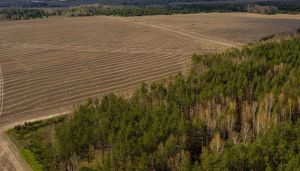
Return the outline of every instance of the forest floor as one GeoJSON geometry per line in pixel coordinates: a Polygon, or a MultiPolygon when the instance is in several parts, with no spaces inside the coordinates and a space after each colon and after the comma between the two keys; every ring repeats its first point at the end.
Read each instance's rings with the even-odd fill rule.
{"type": "MultiPolygon", "coordinates": [[[[126,18],[98,16],[90,17],[60,17],[23,21],[0,22],[0,36],[1,96],[0,131],[2,132],[15,125],[29,120],[48,117],[54,114],[59,115],[71,110],[78,104],[90,97],[97,98],[112,92],[127,94],[143,81],[150,82],[171,76],[188,69],[192,53],[220,52],[232,47],[239,47],[252,42],[256,42],[263,37],[276,33],[294,30],[299,27],[300,15],[263,15],[240,13],[206,13],[200,14],[161,16],[130,17],[126,18]]],[[[21,167],[26,167],[15,150],[15,146],[1,133],[0,144],[0,151],[8,151],[0,154],[0,165],[9,170],[17,170],[21,167]],[[13,165],[5,164],[8,160],[13,165]],[[15,159],[10,157],[14,154],[15,159]]]]}

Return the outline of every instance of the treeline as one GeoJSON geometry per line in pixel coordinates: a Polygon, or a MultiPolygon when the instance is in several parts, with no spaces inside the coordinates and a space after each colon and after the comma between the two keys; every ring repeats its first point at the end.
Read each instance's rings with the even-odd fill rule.
{"type": "Polygon", "coordinates": [[[86,6],[67,8],[6,8],[0,9],[0,20],[19,20],[41,18],[47,18],[50,16],[72,16],[70,17],[79,16],[93,16],[97,15],[114,16],[133,16],[156,15],[168,15],[174,13],[170,10],[166,8],[158,7],[142,7],[144,8],[138,7],[118,7],[93,5],[91,6],[86,6]]]}
{"type": "Polygon", "coordinates": [[[42,1],[24,0],[13,0],[15,1],[9,0],[1,0],[0,7],[28,7],[26,8],[35,7],[72,7],[76,6],[93,4],[114,5],[125,5],[138,6],[142,6],[149,5],[147,6],[156,5],[166,5],[170,3],[181,3],[198,2],[203,0],[75,0],[55,1],[49,1],[51,0],[46,1],[42,1]]]}
{"type": "Polygon", "coordinates": [[[257,3],[256,5],[263,6],[274,7],[278,9],[280,13],[294,13],[299,14],[300,12],[300,2],[296,0],[291,0],[289,1],[264,1],[266,2],[262,1],[257,3]]]}
{"type": "Polygon", "coordinates": [[[126,16],[124,17],[132,16],[136,16],[155,15],[169,15],[175,12],[166,8],[160,7],[128,7],[124,6],[120,7],[113,6],[109,7],[98,6],[94,5],[95,6],[77,7],[71,8],[67,10],[64,11],[64,15],[69,16],[96,16],[102,15],[107,16],[126,16]]]}
{"type": "Polygon", "coordinates": [[[108,16],[126,16],[124,17],[133,16],[157,15],[185,14],[188,13],[208,12],[219,11],[216,9],[188,6],[190,7],[145,7],[123,6],[111,6],[93,5],[88,6],[84,6],[68,8],[6,8],[0,9],[0,20],[17,20],[41,18],[47,18],[50,16],[72,16],[70,17],[79,16],[97,16],[101,15],[108,16]]]}
{"type": "Polygon", "coordinates": [[[180,75],[148,85],[143,83],[130,98],[125,98],[112,94],[104,97],[100,100],[92,99],[81,105],[64,121],[51,128],[43,129],[49,132],[30,131],[26,132],[27,127],[14,129],[15,137],[23,142],[23,148],[31,150],[37,156],[37,160],[43,165],[45,170],[295,170],[300,167],[300,148],[299,144],[300,140],[300,39],[292,39],[280,41],[266,41],[239,49],[232,49],[220,54],[193,55],[193,67],[187,76],[180,75]],[[38,137],[42,138],[32,147],[30,142],[38,137]],[[43,151],[41,155],[35,151],[43,151]]]}
{"type": "Polygon", "coordinates": [[[268,14],[283,13],[300,13],[300,2],[291,1],[283,3],[237,3],[215,2],[211,2],[207,2],[192,4],[171,4],[160,6],[131,6],[127,5],[119,6],[91,5],[82,6],[65,8],[0,8],[0,20],[18,20],[40,18],[46,18],[50,16],[96,16],[101,15],[112,16],[133,16],[156,15],[185,14],[189,13],[212,12],[247,12],[268,14]]]}
{"type": "Polygon", "coordinates": [[[47,18],[50,16],[50,13],[48,13],[43,9],[34,9],[16,8],[2,8],[4,9],[0,9],[0,21],[3,20],[25,20],[32,19],[48,17],[47,18]]]}

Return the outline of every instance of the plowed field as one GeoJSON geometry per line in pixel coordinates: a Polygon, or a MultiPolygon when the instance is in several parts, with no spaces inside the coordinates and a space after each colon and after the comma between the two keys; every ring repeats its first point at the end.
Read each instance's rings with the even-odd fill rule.
{"type": "Polygon", "coordinates": [[[113,92],[120,92],[132,89],[142,81],[150,82],[165,77],[176,74],[187,69],[192,52],[200,53],[221,51],[233,46],[240,46],[247,43],[259,40],[261,37],[280,32],[294,30],[300,26],[300,17],[296,15],[272,15],[274,16],[234,13],[210,13],[205,14],[135,17],[124,18],[118,17],[83,17],[79,18],[61,17],[40,20],[18,21],[0,23],[0,126],[32,118],[65,112],[71,109],[75,105],[90,97],[98,97],[113,92]]]}

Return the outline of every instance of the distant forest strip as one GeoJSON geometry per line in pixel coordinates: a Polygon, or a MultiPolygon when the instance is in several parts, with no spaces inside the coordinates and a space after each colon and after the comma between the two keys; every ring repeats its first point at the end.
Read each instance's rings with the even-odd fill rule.
{"type": "Polygon", "coordinates": [[[230,4],[222,3],[211,3],[175,5],[169,5],[153,7],[149,6],[115,6],[93,5],[82,6],[66,8],[0,8],[0,20],[19,20],[41,18],[47,18],[51,16],[97,16],[101,15],[110,16],[134,16],[157,15],[186,14],[189,13],[214,12],[242,12],[261,13],[266,14],[285,13],[298,14],[300,11],[300,2],[288,2],[284,3],[274,2],[272,3],[263,2],[259,3],[252,4],[238,3],[228,3],[230,4]]]}
{"type": "Polygon", "coordinates": [[[193,64],[189,73],[185,76],[181,74],[149,85],[142,83],[129,99],[112,94],[99,99],[91,99],[76,108],[71,115],[46,121],[40,121],[17,126],[8,133],[17,143],[20,148],[31,152],[38,163],[45,170],[185,170],[295,170],[300,167],[300,45],[299,34],[295,33],[294,38],[288,37],[275,37],[265,38],[262,42],[245,47],[241,49],[234,48],[222,53],[200,55],[194,54],[192,58],[193,64]]]}

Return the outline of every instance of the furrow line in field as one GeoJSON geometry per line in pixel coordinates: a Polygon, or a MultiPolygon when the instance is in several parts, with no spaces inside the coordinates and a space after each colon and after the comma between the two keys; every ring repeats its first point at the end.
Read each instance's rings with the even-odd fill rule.
{"type": "MultiPolygon", "coordinates": [[[[81,74],[77,74],[82,76],[77,77],[82,79],[77,80],[73,79],[75,78],[65,77],[65,79],[72,80],[72,82],[76,84],[80,86],[86,86],[85,82],[92,81],[104,83],[112,80],[109,80],[114,77],[116,78],[120,78],[121,79],[130,76],[139,74],[141,75],[150,71],[153,70],[165,69],[167,64],[168,68],[169,68],[173,66],[177,66],[177,65],[181,66],[185,65],[180,61],[175,62],[173,61],[169,61],[167,62],[161,62],[154,66],[139,66],[133,69],[129,68],[129,69],[112,72],[108,70],[107,69],[105,73],[98,75],[93,75],[93,73],[92,73],[85,77],[84,78],[81,74]],[[91,79],[95,76],[97,76],[97,78],[91,79]],[[85,83],[83,84],[77,84],[79,83],[85,83]],[[123,72],[126,71],[128,72],[123,72]]],[[[41,82],[41,84],[33,83],[30,84],[25,86],[23,85],[19,87],[22,87],[18,89],[14,88],[10,91],[6,91],[7,95],[10,99],[14,99],[13,97],[17,96],[18,97],[22,96],[24,94],[31,93],[32,95],[41,93],[47,91],[51,91],[63,86],[65,84],[62,80],[58,80],[57,83],[59,84],[55,84],[52,82],[41,82]],[[38,88],[35,87],[41,87],[42,89],[40,92],[38,88]],[[34,85],[35,86],[30,86],[30,85],[34,85]],[[29,92],[27,91],[25,90],[29,90],[29,92]]],[[[72,83],[69,80],[68,84],[72,83]]],[[[78,86],[76,87],[73,88],[79,88],[78,86]]],[[[152,63],[155,64],[157,63],[152,63]]],[[[5,101],[8,102],[10,101],[5,101]]]]}
{"type": "Polygon", "coordinates": [[[8,81],[10,89],[15,89],[19,87],[26,87],[27,84],[37,83],[39,82],[46,81],[48,82],[53,80],[54,81],[62,81],[59,79],[63,79],[67,76],[64,74],[70,73],[68,72],[73,70],[78,72],[71,72],[68,77],[70,80],[78,78],[86,72],[89,73],[92,71],[95,72],[105,72],[104,74],[100,74],[99,76],[110,74],[112,74],[126,71],[134,69],[134,70],[138,70],[138,68],[146,67],[146,66],[150,65],[155,67],[154,63],[155,64],[162,64],[164,60],[168,61],[179,62],[186,60],[185,59],[184,57],[180,58],[177,58],[173,56],[168,56],[162,61],[157,60],[152,58],[148,60],[144,60],[143,62],[139,60],[132,62],[118,64],[111,64],[113,65],[108,64],[104,64],[103,67],[100,65],[97,66],[97,63],[93,63],[96,64],[97,68],[92,68],[94,69],[88,68],[91,66],[89,65],[80,67],[84,69],[85,70],[81,71],[75,66],[69,69],[71,70],[66,70],[60,71],[66,73],[62,74],[58,73],[51,73],[45,74],[41,77],[34,77],[30,79],[27,83],[24,83],[21,78],[22,83],[23,82],[21,86],[19,81],[16,81],[19,79],[14,79],[8,81]],[[57,76],[52,78],[51,77],[51,76],[57,76]]]}
{"type": "MultiPolygon", "coordinates": [[[[100,58],[95,57],[91,60],[90,58],[89,60],[83,59],[77,60],[72,60],[71,65],[69,64],[64,64],[68,66],[57,65],[53,66],[43,67],[42,70],[35,70],[38,72],[34,73],[33,74],[32,70],[30,70],[31,74],[29,75],[33,76],[38,75],[38,76],[44,73],[46,73],[46,74],[53,70],[53,71],[60,72],[61,70],[65,70],[69,68],[74,69],[74,67],[79,67],[75,70],[85,67],[85,65],[94,66],[99,65],[95,63],[96,61],[103,62],[110,62],[110,63],[115,61],[115,64],[113,62],[112,65],[113,65],[126,64],[123,62],[130,64],[129,62],[141,61],[144,60],[145,57],[149,57],[149,59],[145,58],[147,59],[145,61],[157,59],[157,58],[168,57],[174,54],[168,54],[158,55],[152,56],[151,54],[137,55],[132,55],[124,54],[122,55],[120,60],[114,59],[115,58],[110,58],[110,56],[107,56],[105,57],[109,59],[106,59],[103,57],[99,59],[100,58]],[[105,60],[100,60],[103,59],[105,60]]],[[[14,75],[10,77],[15,77],[19,75],[14,75]]],[[[174,56],[174,58],[177,58],[177,56],[174,56]]],[[[179,58],[182,56],[178,55],[179,58]]],[[[59,59],[56,61],[60,61],[59,59]]]]}
{"type": "MultiPolygon", "coordinates": [[[[88,91],[93,88],[89,87],[84,88],[84,86],[91,85],[95,87],[97,89],[102,89],[102,87],[110,86],[112,84],[120,84],[134,80],[144,78],[155,74],[156,75],[163,75],[167,70],[167,74],[171,70],[178,73],[182,67],[182,65],[177,66],[179,67],[174,67],[162,69],[163,70],[158,70],[155,68],[153,68],[153,72],[149,73],[146,71],[144,75],[142,75],[139,73],[130,75],[126,75],[121,77],[117,77],[113,79],[107,81],[100,86],[95,86],[96,82],[95,80],[91,80],[92,83],[78,86],[72,88],[75,89],[76,87],[76,91],[71,91],[72,94],[76,94],[77,92],[88,91]],[[129,79],[126,78],[131,78],[129,79]]],[[[33,98],[29,98],[26,96],[21,97],[25,100],[15,99],[14,100],[19,102],[15,103],[12,103],[12,105],[8,105],[9,102],[12,102],[10,101],[6,101],[5,104],[6,109],[9,108],[13,108],[19,105],[24,103],[29,100],[33,101],[37,101],[38,104],[38,99],[44,100],[43,99],[42,97],[48,97],[53,94],[58,94],[55,96],[59,96],[63,95],[66,90],[62,89],[55,91],[56,90],[57,89],[53,89],[54,91],[48,90],[47,89],[48,93],[44,92],[40,93],[39,94],[35,96],[31,94],[27,95],[33,98]]],[[[34,102],[30,105],[35,104],[35,102],[34,102]]],[[[177,65],[173,65],[171,66],[175,66],[177,65]]]]}
{"type": "Polygon", "coordinates": [[[4,81],[2,73],[1,63],[0,65],[0,115],[2,115],[4,100],[4,81]]]}

